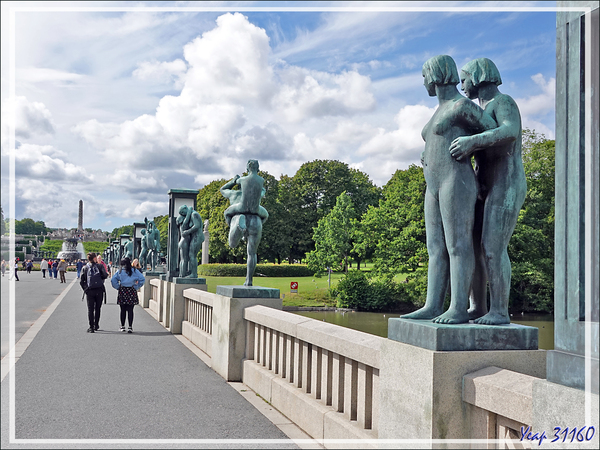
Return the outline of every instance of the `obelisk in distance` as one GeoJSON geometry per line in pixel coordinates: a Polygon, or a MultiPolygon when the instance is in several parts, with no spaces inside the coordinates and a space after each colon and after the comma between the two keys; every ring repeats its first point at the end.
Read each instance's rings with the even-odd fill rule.
{"type": "Polygon", "coordinates": [[[79,200],[79,204],[78,223],[78,232],[83,232],[83,200],[79,200]]]}

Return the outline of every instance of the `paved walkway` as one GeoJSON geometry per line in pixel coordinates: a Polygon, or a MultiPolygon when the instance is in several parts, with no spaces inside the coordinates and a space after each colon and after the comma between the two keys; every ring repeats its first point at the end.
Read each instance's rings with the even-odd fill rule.
{"type": "Polygon", "coordinates": [[[47,319],[2,384],[2,448],[194,448],[209,447],[297,448],[288,437],[249,402],[233,387],[203,363],[195,354],[140,307],[135,307],[134,334],[119,333],[119,307],[116,303],[116,291],[108,286],[108,303],[102,307],[99,333],[87,333],[87,302],[81,300],[82,292],[74,275],[68,274],[68,284],[36,278],[27,280],[28,287],[17,288],[17,303],[53,305],[57,308],[48,317],[42,316],[41,320],[47,319]],[[8,444],[9,393],[10,379],[15,374],[15,439],[27,441],[8,444]],[[57,286],[63,287],[62,300],[57,302],[57,286]],[[22,298],[21,291],[29,296],[36,292],[37,300],[22,298]],[[194,442],[185,440],[219,440],[194,442]]]}

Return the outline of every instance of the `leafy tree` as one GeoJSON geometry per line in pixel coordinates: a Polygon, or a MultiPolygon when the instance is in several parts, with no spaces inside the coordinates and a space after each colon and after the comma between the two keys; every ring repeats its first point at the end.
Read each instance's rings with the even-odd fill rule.
{"type": "Polygon", "coordinates": [[[151,220],[154,220],[156,226],[160,233],[160,250],[163,254],[167,255],[168,235],[168,213],[167,215],[163,215],[155,217],[151,220]]]}
{"type": "Polygon", "coordinates": [[[197,199],[197,208],[203,219],[204,220],[209,219],[209,225],[210,241],[209,244],[209,261],[219,263],[228,263],[230,262],[241,263],[245,254],[245,249],[241,245],[234,249],[231,249],[228,244],[229,227],[226,222],[224,216],[224,212],[229,206],[229,202],[220,192],[220,188],[229,180],[221,179],[212,182],[200,189],[197,199]]]}
{"type": "Polygon", "coordinates": [[[523,160],[528,188],[515,230],[509,244],[508,251],[512,267],[510,306],[512,310],[553,312],[554,282],[554,238],[555,206],[554,202],[555,188],[555,141],[546,139],[544,135],[524,128],[523,133],[523,160]]]}
{"type": "MultiPolygon", "coordinates": [[[[197,199],[197,208],[203,219],[209,219],[210,240],[209,247],[210,262],[225,263],[230,262],[241,263],[245,260],[246,252],[245,246],[241,244],[235,248],[230,248],[228,243],[229,229],[224,217],[224,211],[230,206],[228,201],[220,192],[220,188],[229,180],[221,179],[205,185],[199,192],[197,199]]],[[[267,224],[263,229],[263,234],[258,250],[259,259],[266,259],[279,262],[287,256],[291,242],[287,212],[278,200],[279,184],[275,177],[264,171],[259,171],[259,175],[264,178],[265,196],[261,203],[269,213],[267,224]]]]}
{"type": "Polygon", "coordinates": [[[422,168],[412,164],[408,169],[396,171],[390,180],[383,188],[383,198],[379,203],[378,207],[371,206],[363,217],[361,225],[357,230],[357,236],[354,250],[365,258],[372,253],[376,271],[382,274],[391,274],[417,270],[420,264],[426,264],[428,260],[426,241],[424,214],[424,198],[426,186],[422,168]]]}
{"type": "Polygon", "coordinates": [[[265,186],[266,193],[261,205],[269,212],[269,217],[263,230],[261,242],[259,246],[258,253],[259,258],[273,262],[281,263],[281,259],[288,258],[293,239],[289,231],[290,219],[289,213],[279,200],[279,181],[273,176],[260,170],[259,175],[265,179],[265,186]]]}
{"type": "Polygon", "coordinates": [[[343,191],[337,198],[335,207],[324,217],[318,221],[318,225],[315,229],[313,238],[315,243],[315,250],[307,253],[308,267],[317,272],[322,272],[328,267],[336,268],[343,264],[345,273],[347,272],[349,255],[352,248],[352,239],[354,234],[353,230],[356,222],[356,213],[351,198],[343,191]]]}
{"type": "Polygon", "coordinates": [[[15,234],[19,234],[40,235],[47,232],[48,230],[43,221],[37,221],[37,222],[30,218],[23,218],[25,219],[15,221],[15,234]]]}
{"type": "Polygon", "coordinates": [[[3,215],[3,210],[0,206],[0,216],[1,214],[0,221],[0,235],[4,235],[7,231],[7,227],[5,222],[4,213],[3,215]]]}
{"type": "Polygon", "coordinates": [[[356,169],[352,169],[345,163],[333,160],[316,160],[302,165],[293,177],[282,176],[279,183],[280,187],[280,202],[286,209],[291,219],[290,232],[293,238],[290,254],[290,259],[301,259],[305,257],[306,253],[314,249],[313,230],[317,225],[319,220],[328,214],[335,206],[337,197],[344,191],[350,198],[358,215],[364,214],[369,205],[376,205],[381,196],[380,189],[375,186],[366,174],[356,169]]]}
{"type": "Polygon", "coordinates": [[[114,240],[118,240],[122,234],[126,234],[132,236],[133,236],[134,230],[134,229],[133,225],[126,225],[116,228],[115,227],[111,233],[111,238],[114,240]]]}

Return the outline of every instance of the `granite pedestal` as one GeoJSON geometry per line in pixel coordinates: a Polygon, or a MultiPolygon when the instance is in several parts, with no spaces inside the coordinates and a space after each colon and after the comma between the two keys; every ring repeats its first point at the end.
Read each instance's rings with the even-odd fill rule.
{"type": "Polygon", "coordinates": [[[174,334],[182,334],[182,323],[185,317],[185,300],[183,296],[183,290],[191,287],[205,291],[207,291],[206,278],[186,278],[174,277],[171,282],[168,283],[170,291],[169,330],[174,334]]]}
{"type": "Polygon", "coordinates": [[[469,439],[470,410],[462,399],[463,378],[466,374],[492,366],[541,378],[545,377],[546,352],[538,349],[538,329],[514,324],[496,326],[472,324],[451,325],[434,323],[428,320],[388,319],[388,337],[381,349],[380,392],[380,439],[469,439]]]}
{"type": "MultiPolygon", "coordinates": [[[[464,375],[492,366],[544,379],[546,372],[546,352],[542,350],[440,351],[432,350],[387,339],[382,344],[380,356],[379,397],[379,439],[470,439],[471,408],[462,399],[464,375]]],[[[434,448],[434,443],[424,443],[425,447],[434,448]]]]}
{"type": "Polygon", "coordinates": [[[282,303],[279,290],[275,289],[256,286],[247,287],[243,286],[217,286],[217,293],[214,297],[213,303],[212,334],[212,368],[228,381],[242,381],[243,365],[246,349],[246,327],[243,317],[243,311],[247,306],[262,305],[282,310],[282,303]]]}
{"type": "Polygon", "coordinates": [[[400,342],[435,351],[469,351],[492,350],[538,350],[538,328],[514,324],[498,325],[481,325],[472,323],[451,325],[434,323],[428,320],[418,320],[398,318],[393,318],[388,320],[388,338],[400,342]]]}

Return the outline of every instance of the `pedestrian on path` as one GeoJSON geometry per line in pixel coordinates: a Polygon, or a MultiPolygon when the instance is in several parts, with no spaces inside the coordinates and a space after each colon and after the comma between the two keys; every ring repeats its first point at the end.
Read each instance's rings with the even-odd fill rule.
{"type": "Polygon", "coordinates": [[[43,278],[46,278],[46,271],[48,268],[48,263],[45,259],[42,259],[41,263],[40,261],[40,268],[43,275],[43,278]]]}
{"type": "Polygon", "coordinates": [[[52,270],[54,279],[57,279],[58,270],[58,266],[59,262],[58,260],[54,260],[52,264],[52,270]]]}
{"type": "Polygon", "coordinates": [[[27,273],[30,274],[33,268],[33,262],[30,260],[28,260],[26,266],[27,273]]]}
{"type": "Polygon", "coordinates": [[[7,266],[6,261],[2,259],[1,266],[1,272],[3,278],[5,275],[6,268],[7,266]]]}
{"type": "Polygon", "coordinates": [[[109,269],[107,265],[103,260],[101,255],[97,255],[97,259],[98,263],[102,264],[108,273],[110,274],[110,273],[109,269]]]}
{"type": "Polygon", "coordinates": [[[85,264],[83,260],[81,259],[79,259],[76,264],[77,272],[77,277],[79,280],[81,273],[81,272],[85,264]]]}
{"type": "Polygon", "coordinates": [[[60,274],[60,282],[62,283],[66,283],[66,278],[65,276],[67,268],[67,262],[63,259],[62,258],[58,265],[58,270],[60,274]]]}
{"type": "Polygon", "coordinates": [[[20,281],[18,275],[18,259],[16,259],[14,263],[14,279],[16,279],[16,281],[20,281]]]}
{"type": "Polygon", "coordinates": [[[84,289],[84,293],[87,297],[88,315],[89,327],[87,333],[93,333],[99,330],[99,326],[100,312],[102,304],[102,300],[105,295],[104,279],[108,278],[108,274],[102,264],[98,264],[96,253],[88,253],[88,264],[83,268],[80,279],[80,286],[84,289]]]}
{"type": "Polygon", "coordinates": [[[125,258],[121,260],[121,269],[115,273],[111,279],[111,283],[114,288],[118,290],[117,301],[121,308],[120,317],[121,324],[120,331],[125,333],[125,319],[127,314],[129,327],[126,332],[133,333],[132,327],[134,315],[133,310],[135,305],[139,304],[139,302],[137,290],[141,288],[145,281],[144,275],[137,269],[132,267],[130,258],[125,258]]]}

